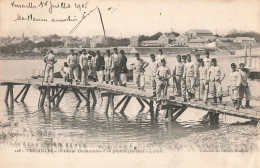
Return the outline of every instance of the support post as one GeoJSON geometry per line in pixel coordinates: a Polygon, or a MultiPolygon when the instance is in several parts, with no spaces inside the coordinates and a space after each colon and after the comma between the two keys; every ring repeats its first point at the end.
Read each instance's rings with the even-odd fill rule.
{"type": "Polygon", "coordinates": [[[40,107],[43,107],[44,105],[46,94],[46,89],[42,89],[41,94],[40,107]]]}
{"type": "Polygon", "coordinates": [[[127,97],[128,96],[124,96],[118,103],[115,107],[115,110],[122,104],[127,97]]]}
{"type": "Polygon", "coordinates": [[[114,95],[112,94],[110,94],[110,107],[112,111],[111,112],[111,117],[114,117],[115,110],[114,107],[114,95]]]}
{"type": "Polygon", "coordinates": [[[91,94],[94,102],[97,102],[96,95],[95,96],[95,91],[93,90],[91,90],[91,94]]]}
{"type": "Polygon", "coordinates": [[[9,88],[10,94],[10,107],[14,107],[14,103],[13,90],[13,85],[8,86],[11,88],[9,88]]]}
{"type": "Polygon", "coordinates": [[[79,96],[76,90],[77,89],[72,88],[72,90],[76,98],[78,99],[79,103],[83,102],[82,101],[79,96]]]}
{"type": "Polygon", "coordinates": [[[111,97],[109,96],[107,96],[107,101],[106,106],[105,113],[108,113],[109,105],[110,105],[110,101],[111,97]]]}
{"type": "Polygon", "coordinates": [[[129,96],[126,100],[120,112],[120,113],[124,113],[125,110],[128,104],[131,99],[131,96],[129,96]]]}
{"type": "Polygon", "coordinates": [[[81,95],[85,100],[86,101],[86,105],[89,104],[89,100],[79,89],[75,89],[77,93],[81,95]]]}
{"type": "Polygon", "coordinates": [[[179,111],[173,116],[172,120],[174,120],[174,121],[185,111],[188,107],[184,105],[183,105],[179,111]]]}
{"type": "Polygon", "coordinates": [[[27,85],[27,87],[21,99],[21,102],[24,102],[25,99],[29,89],[31,85],[27,85]]]}
{"type": "Polygon", "coordinates": [[[59,107],[59,105],[67,89],[68,88],[64,88],[64,89],[61,94],[60,98],[58,99],[56,103],[56,107],[59,107]]]}
{"type": "Polygon", "coordinates": [[[50,97],[50,86],[47,86],[46,93],[47,91],[46,95],[47,101],[47,107],[50,108],[51,108],[50,97]]]}
{"type": "Polygon", "coordinates": [[[57,92],[53,97],[52,95],[50,102],[51,100],[51,102],[55,100],[56,96],[58,100],[60,97],[60,93],[65,89],[61,88],[58,92],[56,88],[56,92],[57,92]]]}
{"type": "Polygon", "coordinates": [[[18,101],[17,100],[26,88],[27,86],[26,84],[19,93],[14,100],[14,101],[18,101]]]}
{"type": "Polygon", "coordinates": [[[141,99],[136,97],[137,101],[138,101],[142,108],[142,110],[145,106],[141,100],[141,99]]]}
{"type": "Polygon", "coordinates": [[[150,111],[153,111],[154,107],[154,101],[152,100],[150,100],[150,111]]]}
{"type": "Polygon", "coordinates": [[[8,104],[8,102],[9,92],[10,88],[8,84],[7,87],[4,101],[5,101],[6,104],[8,104]]]}
{"type": "MultiPolygon", "coordinates": [[[[54,88],[50,89],[52,90],[51,94],[52,92],[51,96],[52,98],[55,94],[56,89],[54,88]]],[[[55,105],[55,100],[53,100],[52,102],[53,108],[55,105]]],[[[50,98],[50,100],[51,100],[51,99],[50,98]]]]}

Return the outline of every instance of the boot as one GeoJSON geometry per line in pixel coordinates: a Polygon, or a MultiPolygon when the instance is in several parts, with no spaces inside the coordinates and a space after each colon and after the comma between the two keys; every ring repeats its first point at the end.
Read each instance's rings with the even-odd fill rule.
{"type": "Polygon", "coordinates": [[[189,91],[188,93],[188,101],[190,101],[191,97],[191,93],[189,91]]]}
{"type": "Polygon", "coordinates": [[[217,97],[216,96],[213,98],[214,102],[213,100],[212,105],[216,105],[217,103],[217,97]]]}
{"type": "Polygon", "coordinates": [[[144,86],[142,86],[141,89],[142,91],[146,91],[144,89],[144,86]]]}
{"type": "Polygon", "coordinates": [[[243,110],[244,108],[242,105],[242,100],[239,100],[239,108],[240,106],[243,110]]]}
{"type": "Polygon", "coordinates": [[[251,101],[247,100],[246,101],[246,106],[244,107],[248,108],[252,108],[251,107],[249,103],[251,101]]]}
{"type": "Polygon", "coordinates": [[[219,103],[222,104],[222,96],[219,96],[219,103]]]}
{"type": "Polygon", "coordinates": [[[153,97],[156,97],[156,92],[153,92],[153,97]]]}
{"type": "Polygon", "coordinates": [[[120,86],[125,87],[126,87],[126,84],[123,84],[120,86]]]}
{"type": "Polygon", "coordinates": [[[191,93],[192,97],[194,101],[198,101],[197,100],[195,97],[195,93],[191,93]]]}
{"type": "Polygon", "coordinates": [[[113,81],[111,81],[111,85],[113,85],[113,81]]]}
{"type": "Polygon", "coordinates": [[[106,81],[106,84],[109,84],[109,81],[106,81]]]}
{"type": "Polygon", "coordinates": [[[239,110],[239,100],[235,100],[236,102],[236,110],[239,110]]]}

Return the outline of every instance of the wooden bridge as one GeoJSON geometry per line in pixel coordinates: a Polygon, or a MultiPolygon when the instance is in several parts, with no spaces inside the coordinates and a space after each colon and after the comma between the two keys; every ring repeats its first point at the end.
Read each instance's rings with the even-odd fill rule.
{"type": "MultiPolygon", "coordinates": [[[[192,101],[186,102],[179,98],[178,97],[170,96],[163,100],[161,104],[156,104],[156,99],[152,95],[151,89],[147,89],[147,91],[141,91],[135,88],[134,84],[130,84],[126,87],[124,87],[106,84],[101,84],[97,82],[91,82],[90,85],[78,85],[66,83],[58,79],[53,83],[43,83],[38,79],[21,79],[17,80],[12,80],[0,81],[0,85],[7,86],[5,97],[5,101],[8,106],[13,107],[14,105],[14,101],[18,101],[19,97],[21,96],[20,102],[24,102],[31,85],[35,86],[39,89],[40,93],[38,104],[39,107],[43,107],[45,102],[47,103],[47,107],[50,108],[54,106],[58,107],[63,98],[65,94],[69,91],[73,92],[78,101],[82,102],[81,98],[85,99],[86,105],[89,105],[91,96],[94,102],[97,102],[96,94],[98,93],[103,97],[107,97],[106,109],[106,113],[108,113],[110,107],[111,109],[111,115],[114,115],[115,110],[116,110],[122,105],[120,112],[123,114],[128,104],[132,98],[138,99],[137,100],[143,109],[146,105],[149,107],[151,112],[153,112],[155,107],[156,111],[163,110],[167,110],[166,116],[170,121],[175,120],[188,108],[193,108],[208,111],[210,122],[212,124],[218,124],[218,118],[219,114],[223,114],[228,115],[254,120],[258,122],[260,119],[260,107],[256,106],[250,109],[243,109],[237,110],[230,104],[222,104],[214,106],[209,103],[209,105],[205,105],[202,101],[192,101]],[[17,85],[23,85],[22,90],[14,97],[13,87],[17,85]],[[116,96],[122,96],[123,94],[123,98],[115,105],[114,98],[116,96]]],[[[259,104],[258,100],[255,104],[259,104]]]]}

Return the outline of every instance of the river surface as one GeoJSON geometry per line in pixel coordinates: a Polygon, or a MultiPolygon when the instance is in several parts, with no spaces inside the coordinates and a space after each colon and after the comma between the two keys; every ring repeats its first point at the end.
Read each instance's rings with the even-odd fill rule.
{"type": "MultiPolygon", "coordinates": [[[[159,142],[163,144],[165,139],[172,139],[177,140],[181,138],[186,137],[193,133],[206,132],[216,128],[210,127],[208,123],[203,122],[203,117],[207,112],[202,110],[190,109],[186,110],[176,121],[170,124],[165,120],[163,111],[160,112],[157,118],[149,112],[149,108],[142,109],[136,100],[132,99],[126,109],[124,114],[119,113],[120,108],[117,110],[113,119],[111,118],[110,113],[105,114],[105,105],[106,99],[102,100],[97,93],[97,102],[94,106],[92,101],[90,107],[85,106],[85,102],[77,105],[77,101],[72,92],[65,94],[59,108],[53,108],[49,111],[46,107],[42,109],[37,108],[39,92],[36,88],[31,87],[24,103],[19,102],[14,104],[14,108],[7,108],[3,100],[5,94],[6,86],[0,86],[0,118],[2,134],[1,143],[12,142],[42,142],[44,138],[52,138],[52,142],[68,144],[73,143],[93,145],[99,145],[121,143],[125,144],[142,143],[154,144],[159,142]],[[14,134],[14,136],[8,136],[8,134],[14,134]]],[[[14,79],[29,78],[34,70],[37,75],[40,69],[44,69],[44,64],[42,60],[0,60],[0,79],[14,79]]],[[[240,122],[242,123],[249,120],[233,117],[220,115],[220,124],[219,128],[224,127],[229,124],[240,122]]],[[[220,56],[219,63],[223,68],[228,77],[230,71],[230,63],[233,61],[220,56]]],[[[175,62],[176,57],[168,57],[167,61],[170,68],[175,62]]],[[[54,71],[58,71],[60,66],[66,60],[58,60],[54,71]]],[[[22,86],[14,86],[14,97],[21,90],[22,86]]],[[[128,57],[128,65],[133,61],[134,57],[128,57]]],[[[227,76],[222,85],[226,90],[227,76]]],[[[115,97],[115,103],[119,101],[121,97],[115,97]]],[[[143,59],[150,61],[147,56],[143,59]]],[[[146,73],[149,74],[149,66],[146,73]]]]}

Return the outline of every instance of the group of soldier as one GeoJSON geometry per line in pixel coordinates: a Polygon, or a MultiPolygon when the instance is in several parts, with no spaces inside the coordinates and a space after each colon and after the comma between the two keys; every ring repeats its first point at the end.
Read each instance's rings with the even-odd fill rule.
{"type": "MultiPolygon", "coordinates": [[[[220,105],[222,102],[223,94],[221,82],[225,79],[225,74],[217,64],[217,60],[214,58],[210,59],[208,50],[206,53],[206,57],[202,60],[199,53],[195,54],[195,61],[191,61],[191,54],[183,55],[177,55],[177,60],[173,68],[172,73],[170,69],[167,65],[167,60],[161,48],[159,50],[160,54],[156,56],[153,54],[150,55],[151,61],[150,66],[150,80],[153,90],[153,95],[159,101],[167,96],[170,78],[172,77],[173,81],[173,91],[176,96],[181,97],[186,101],[194,100],[195,101],[201,97],[205,104],[208,105],[208,100],[209,90],[213,98],[213,104],[217,104],[218,98],[220,105]],[[195,93],[198,91],[198,96],[195,93]]],[[[85,48],[76,54],[73,49],[70,50],[70,54],[67,58],[67,60],[61,68],[60,71],[66,81],[72,82],[73,78],[77,84],[89,85],[89,75],[93,77],[93,80],[102,83],[105,81],[108,84],[120,85],[126,87],[127,81],[127,75],[128,71],[127,66],[127,58],[123,49],[118,54],[118,49],[114,47],[114,53],[111,55],[109,48],[106,52],[105,56],[102,56],[99,50],[86,52],[85,48]]],[[[231,67],[232,71],[229,78],[228,87],[228,91],[235,106],[238,110],[242,105],[242,100],[244,95],[246,95],[246,107],[249,107],[249,101],[251,96],[247,80],[248,76],[248,72],[241,62],[239,71],[236,70],[236,65],[232,62],[231,67]]],[[[135,53],[135,60],[130,65],[133,70],[135,83],[138,89],[144,91],[145,85],[145,70],[149,64],[141,58],[139,53],[135,53]]],[[[48,76],[50,76],[50,82],[53,82],[54,65],[57,61],[52,50],[43,58],[46,64],[45,79],[46,83],[48,80],[48,76]]]]}

